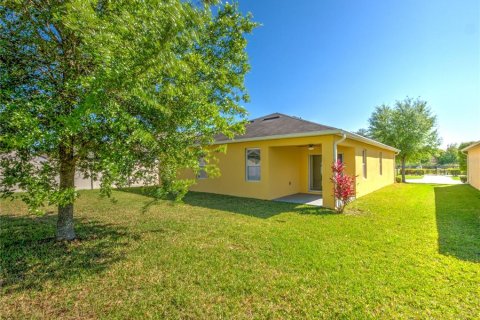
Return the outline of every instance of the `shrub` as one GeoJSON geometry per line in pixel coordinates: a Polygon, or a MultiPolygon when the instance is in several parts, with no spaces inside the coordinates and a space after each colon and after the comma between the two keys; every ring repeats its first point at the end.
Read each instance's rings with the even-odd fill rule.
{"type": "Polygon", "coordinates": [[[395,180],[397,183],[401,183],[402,181],[402,180],[401,176],[396,176],[395,180]]]}
{"type": "Polygon", "coordinates": [[[461,171],[458,169],[447,169],[448,174],[450,175],[457,176],[461,174],[461,171]]]}
{"type": "Polygon", "coordinates": [[[408,168],[406,169],[405,170],[405,174],[408,175],[415,175],[419,176],[427,174],[434,175],[449,175],[456,176],[464,174],[464,172],[457,168],[430,168],[422,169],[408,168]]]}
{"type": "Polygon", "coordinates": [[[416,175],[421,176],[425,174],[425,170],[423,169],[405,169],[405,174],[408,175],[416,175]]]}
{"type": "Polygon", "coordinates": [[[467,181],[467,177],[465,176],[460,176],[460,180],[462,183],[466,183],[467,181]]]}
{"type": "Polygon", "coordinates": [[[331,168],[333,174],[331,180],[334,185],[334,196],[336,200],[335,206],[336,212],[342,213],[347,205],[354,199],[355,195],[355,177],[350,176],[344,173],[344,164],[340,161],[335,162],[331,168]]]}

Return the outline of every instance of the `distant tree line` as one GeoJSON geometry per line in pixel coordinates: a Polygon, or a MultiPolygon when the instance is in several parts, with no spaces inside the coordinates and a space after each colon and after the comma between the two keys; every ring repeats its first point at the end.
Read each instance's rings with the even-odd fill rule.
{"type": "Polygon", "coordinates": [[[397,148],[401,150],[397,156],[397,160],[402,168],[402,181],[405,181],[405,171],[407,167],[414,167],[421,166],[433,168],[440,167],[457,167],[462,171],[466,171],[466,156],[461,150],[473,142],[466,142],[449,144],[446,149],[439,148],[441,141],[438,135],[437,128],[437,120],[427,102],[418,98],[414,99],[407,97],[405,100],[397,101],[392,106],[384,104],[380,106],[376,107],[369,120],[369,127],[359,129],[356,134],[379,141],[397,148]]]}

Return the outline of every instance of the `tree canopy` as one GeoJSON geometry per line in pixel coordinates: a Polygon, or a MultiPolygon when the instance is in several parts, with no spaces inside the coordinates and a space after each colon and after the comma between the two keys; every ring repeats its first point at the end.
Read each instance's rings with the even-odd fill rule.
{"type": "Polygon", "coordinates": [[[449,144],[445,150],[440,150],[438,151],[438,155],[436,156],[437,164],[442,165],[454,164],[458,164],[459,158],[459,150],[457,144],[453,143],[454,144],[449,144]]]}
{"type": "Polygon", "coordinates": [[[358,129],[355,133],[361,136],[368,138],[370,138],[370,133],[369,135],[368,129],[363,128],[359,128],[361,129],[358,129]]]}
{"type": "Polygon", "coordinates": [[[368,132],[371,137],[381,142],[395,147],[401,150],[398,156],[402,163],[402,180],[405,181],[405,162],[418,160],[426,156],[435,154],[440,142],[436,128],[436,116],[433,114],[426,101],[419,99],[407,98],[402,101],[396,101],[393,107],[386,105],[377,106],[369,120],[369,127],[368,132]]]}
{"type": "Polygon", "coordinates": [[[160,194],[174,194],[180,198],[191,181],[177,179],[178,168],[192,168],[198,171],[198,158],[211,152],[206,147],[220,133],[231,136],[242,131],[245,112],[240,103],[248,100],[243,78],[249,69],[245,37],[256,25],[249,15],[241,15],[237,5],[214,1],[199,2],[176,0],[102,0],[34,1],[6,0],[0,6],[0,147],[1,195],[10,197],[14,188],[19,187],[25,191],[21,196],[34,212],[46,204],[58,205],[57,239],[74,239],[73,204],[77,195],[74,183],[74,172],[101,179],[101,192],[109,196],[112,186],[123,186],[136,179],[146,181],[161,178],[160,194]]]}
{"type": "Polygon", "coordinates": [[[461,151],[465,148],[475,143],[475,141],[471,141],[469,142],[463,142],[459,144],[458,148],[458,152],[457,156],[458,158],[458,162],[460,170],[465,171],[467,170],[467,154],[461,151]]]}

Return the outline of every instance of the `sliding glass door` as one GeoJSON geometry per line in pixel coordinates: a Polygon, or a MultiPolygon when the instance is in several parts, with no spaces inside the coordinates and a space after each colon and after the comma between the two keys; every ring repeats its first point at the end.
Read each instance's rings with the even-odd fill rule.
{"type": "Polygon", "coordinates": [[[322,156],[320,155],[309,155],[309,190],[317,192],[322,191],[322,156]]]}

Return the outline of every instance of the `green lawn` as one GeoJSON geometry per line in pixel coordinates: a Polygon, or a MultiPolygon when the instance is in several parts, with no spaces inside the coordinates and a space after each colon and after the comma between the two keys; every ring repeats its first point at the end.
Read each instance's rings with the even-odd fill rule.
{"type": "MultiPolygon", "coordinates": [[[[414,179],[423,179],[424,176],[422,175],[405,175],[405,178],[409,180],[414,179]]],[[[401,175],[397,176],[401,178],[401,175]]]]}
{"type": "Polygon", "coordinates": [[[77,231],[82,240],[67,244],[54,242],[50,237],[54,233],[55,215],[40,217],[26,215],[24,206],[18,202],[0,201],[0,256],[1,262],[0,319],[29,318],[115,318],[119,319],[168,318],[301,318],[388,318],[415,318],[444,319],[476,318],[480,313],[480,192],[467,185],[444,186],[396,184],[357,200],[344,215],[334,214],[324,209],[290,204],[194,193],[188,194],[184,204],[157,203],[149,205],[151,198],[131,192],[114,192],[117,202],[99,198],[96,191],[83,191],[77,205],[77,231]]]}

